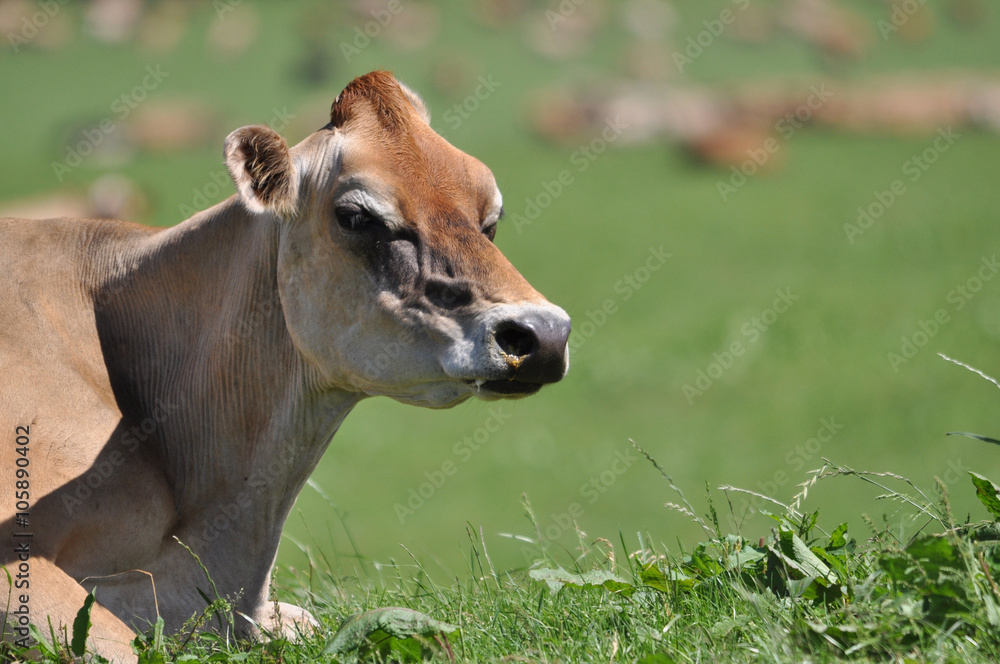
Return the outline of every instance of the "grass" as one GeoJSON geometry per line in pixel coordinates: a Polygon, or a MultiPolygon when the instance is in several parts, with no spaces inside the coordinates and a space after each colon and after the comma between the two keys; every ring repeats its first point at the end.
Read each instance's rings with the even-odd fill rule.
{"type": "MultiPolygon", "coordinates": [[[[656,544],[648,534],[594,540],[578,530],[576,546],[561,550],[541,534],[528,543],[537,561],[528,568],[503,572],[494,566],[483,534],[468,528],[467,568],[460,578],[441,583],[415,557],[348,576],[336,575],[320,561],[284,579],[280,595],[309,608],[324,626],[318,633],[295,643],[279,639],[256,644],[237,643],[212,634],[162,637],[162,624],[136,640],[141,662],[359,662],[363,661],[630,662],[653,664],[711,661],[752,662],[994,662],[1000,660],[1000,486],[970,473],[981,503],[990,511],[991,520],[959,520],[951,511],[948,488],[939,481],[931,495],[894,473],[858,471],[827,462],[800,485],[792,502],[785,504],[752,492],[770,510],[771,528],[757,532],[729,531],[721,525],[725,513],[738,525],[743,517],[734,506],[741,490],[725,486],[709,497],[707,514],[700,517],[670,477],[662,473],[679,502],[667,505],[694,521],[706,536],[695,546],[656,544]],[[890,511],[878,522],[863,514],[852,523],[824,524],[809,498],[815,487],[826,482],[875,485],[890,511]]],[[[48,662],[69,662],[69,653],[82,654],[89,607],[85,605],[71,635],[54,639],[63,645],[42,649],[48,662]]],[[[205,613],[192,618],[191,630],[228,611],[228,604],[204,594],[205,613]]],[[[526,501],[525,511],[540,534],[539,522],[526,501]]]]}

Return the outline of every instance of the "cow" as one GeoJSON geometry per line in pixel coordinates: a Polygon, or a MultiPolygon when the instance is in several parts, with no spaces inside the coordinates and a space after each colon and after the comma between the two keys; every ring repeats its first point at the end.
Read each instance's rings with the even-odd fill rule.
{"type": "Polygon", "coordinates": [[[362,398],[381,395],[419,406],[444,409],[473,398],[489,400],[523,397],[563,378],[568,368],[569,316],[536,292],[493,243],[503,203],[491,170],[432,131],[424,102],[389,73],[378,70],[351,81],[332,104],[330,123],[293,147],[267,126],[235,129],[225,140],[224,158],[237,194],[171,228],[156,229],[122,221],[81,219],[0,219],[0,458],[4,470],[0,485],[0,561],[11,574],[5,640],[24,644],[28,625],[66,627],[95,587],[90,648],[114,661],[136,661],[130,642],[160,616],[170,632],[206,608],[207,572],[219,597],[233,597],[238,636],[292,635],[317,624],[306,610],[268,597],[282,527],[297,495],[347,414],[362,398]]]}

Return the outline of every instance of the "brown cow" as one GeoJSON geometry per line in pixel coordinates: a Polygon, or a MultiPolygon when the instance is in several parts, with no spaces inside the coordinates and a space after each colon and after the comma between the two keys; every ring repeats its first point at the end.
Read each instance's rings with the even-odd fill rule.
{"type": "Polygon", "coordinates": [[[352,81],[332,105],[331,122],[290,150],[280,136],[262,125],[237,129],[225,141],[225,160],[239,193],[170,229],[158,230],[118,221],[0,219],[0,262],[6,270],[0,289],[0,458],[6,471],[0,481],[1,561],[15,577],[6,621],[8,641],[22,639],[24,623],[69,625],[89,590],[96,587],[91,646],[116,661],[134,661],[129,641],[160,614],[171,631],[205,607],[206,576],[182,542],[198,555],[222,596],[238,596],[239,633],[253,636],[259,627],[285,633],[315,621],[304,609],[269,601],[268,588],[282,526],[299,491],[347,414],[364,396],[380,395],[432,408],[451,407],[473,396],[489,400],[527,395],[563,377],[567,368],[568,316],[533,289],[492,243],[502,201],[491,171],[432,131],[423,102],[386,72],[375,72],[352,81]]]}

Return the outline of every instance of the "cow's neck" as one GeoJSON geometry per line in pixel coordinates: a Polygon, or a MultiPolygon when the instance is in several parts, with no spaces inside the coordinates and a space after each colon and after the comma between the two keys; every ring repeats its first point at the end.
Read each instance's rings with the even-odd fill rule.
{"type": "Polygon", "coordinates": [[[109,303],[102,340],[118,401],[127,419],[140,426],[152,416],[158,430],[149,438],[167,468],[182,518],[207,506],[235,498],[252,503],[253,523],[240,524],[258,536],[273,536],[337,428],[358,399],[357,395],[319,390],[317,376],[294,349],[286,328],[277,287],[276,271],[281,225],[274,219],[248,214],[234,197],[174,227],[148,237],[127,265],[113,267],[105,284],[104,301],[109,303]]]}

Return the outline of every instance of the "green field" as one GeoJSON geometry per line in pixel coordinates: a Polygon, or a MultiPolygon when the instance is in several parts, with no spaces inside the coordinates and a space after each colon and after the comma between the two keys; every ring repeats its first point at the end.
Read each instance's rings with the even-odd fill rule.
{"type": "MultiPolygon", "coordinates": [[[[207,605],[175,635],[164,634],[162,618],[132,642],[140,664],[205,661],[278,664],[321,661],[336,664],[438,661],[636,662],[640,664],[676,664],[680,662],[873,662],[990,664],[1000,655],[1000,589],[995,580],[1000,572],[1000,487],[980,475],[953,492],[941,482],[928,491],[899,476],[824,465],[785,507],[768,506],[773,514],[770,536],[726,532],[720,520],[727,506],[712,501],[704,518],[695,515],[682,491],[672,488],[677,510],[703,530],[700,543],[674,555],[644,539],[633,553],[625,541],[580,538],[572,556],[530,546],[531,570],[497,570],[485,541],[471,533],[463,576],[440,584],[416,558],[351,577],[314,567],[294,575],[281,570],[281,595],[309,609],[322,624],[319,630],[290,639],[275,637],[251,643],[229,638],[235,618],[230,598],[220,597],[208,582],[199,584],[207,605]],[[876,487],[896,510],[921,520],[918,530],[864,520],[867,533],[862,543],[851,523],[827,524],[809,496],[818,485],[829,482],[876,487]],[[956,494],[973,490],[992,518],[974,523],[958,523],[949,504],[956,494]],[[208,623],[214,632],[196,633],[208,623]]],[[[61,664],[89,651],[90,611],[95,598],[89,595],[71,628],[61,635],[33,632],[45,661],[61,664]]],[[[3,661],[24,660],[24,653],[1,644],[3,661]]]]}
{"type": "MultiPolygon", "coordinates": [[[[525,105],[540,89],[614,74],[629,37],[614,18],[580,58],[547,61],[524,46],[521,29],[489,30],[471,21],[466,3],[446,3],[437,37],[417,51],[403,51],[377,39],[347,63],[338,44],[353,38],[357,17],[335,9],[329,23],[309,21],[324,3],[242,3],[259,17],[259,35],[244,55],[226,59],[204,46],[216,12],[206,2],[173,52],[147,52],[129,43],[108,47],[78,34],[57,51],[30,48],[0,53],[1,202],[86,185],[106,172],[122,172],[137,183],[149,199],[149,224],[173,225],[220,168],[224,135],[240,125],[269,121],[277,107],[297,115],[284,133],[292,143],[323,124],[330,101],[354,75],[385,67],[425,95],[442,135],[492,168],[504,194],[508,215],[519,214],[562,170],[574,169],[574,182],[529,226],[502,225],[496,242],[533,285],[572,315],[579,338],[567,380],[528,400],[498,404],[470,403],[449,412],[425,411],[380,399],[362,403],[336,436],[312,480],[324,493],[307,486],[288,524],[278,562],[302,569],[309,554],[343,572],[362,567],[355,555],[380,563],[414,554],[431,574],[467,576],[467,524],[482,530],[495,566],[505,570],[530,563],[507,534],[535,535],[521,504],[526,493],[543,530],[573,546],[569,514],[590,537],[624,538],[638,549],[638,530],[673,549],[702,535],[690,521],[663,507],[672,496],[653,466],[635,456],[629,437],[647,449],[702,510],[704,486],[734,485],[788,499],[824,457],[859,469],[892,470],[927,486],[935,476],[964,487],[952,497],[956,515],[985,516],[967,486],[967,469],[1000,479],[1000,455],[988,446],[944,434],[955,429],[998,436],[1000,393],[981,378],[936,356],[939,351],[1000,376],[1000,279],[989,278],[969,297],[954,294],[1000,251],[997,229],[999,135],[970,128],[915,182],[902,169],[932,143],[935,136],[888,137],[845,135],[809,127],[782,144],[783,169],[753,177],[725,202],[716,189],[726,171],[696,166],[666,142],[617,142],[580,173],[569,159],[577,146],[544,144],[526,128],[525,105]],[[123,166],[105,167],[86,161],[58,184],[52,170],[73,127],[109,115],[112,102],[157,64],[170,74],[150,98],[199,100],[216,108],[222,119],[217,134],[201,149],[170,154],[137,154],[123,166]],[[442,121],[445,112],[474,89],[444,94],[433,85],[440,66],[460,59],[472,87],[481,73],[501,84],[457,129],[442,121]],[[843,228],[896,179],[906,179],[907,191],[863,234],[850,243],[843,228]],[[306,57],[302,35],[306,24],[328,45],[325,81],[307,84],[296,74],[306,57]],[[894,368],[888,357],[943,309],[948,318],[915,356],[894,368]],[[684,393],[736,341],[746,349],[701,396],[684,393]],[[410,516],[399,509],[449,461],[458,469],[410,516]],[[636,289],[650,250],[672,255],[636,289]],[[777,290],[786,294],[792,306],[771,318],[777,290]],[[504,420],[497,431],[484,435],[489,418],[504,420]],[[607,320],[594,313],[613,300],[607,320]]],[[[868,58],[832,71],[804,47],[785,36],[756,47],[721,41],[685,71],[685,80],[722,85],[789,76],[862,80],[876,73],[964,68],[992,72],[1000,65],[1000,16],[992,6],[988,22],[963,31],[941,18],[933,35],[920,46],[877,38],[868,58]]],[[[857,521],[862,510],[881,522],[876,490],[835,481],[818,485],[812,498],[830,522],[857,521]]],[[[676,2],[679,42],[729,3],[676,2]]],[[[875,2],[852,4],[876,20],[875,2]]],[[[601,5],[613,18],[618,4],[601,5]]]]}

